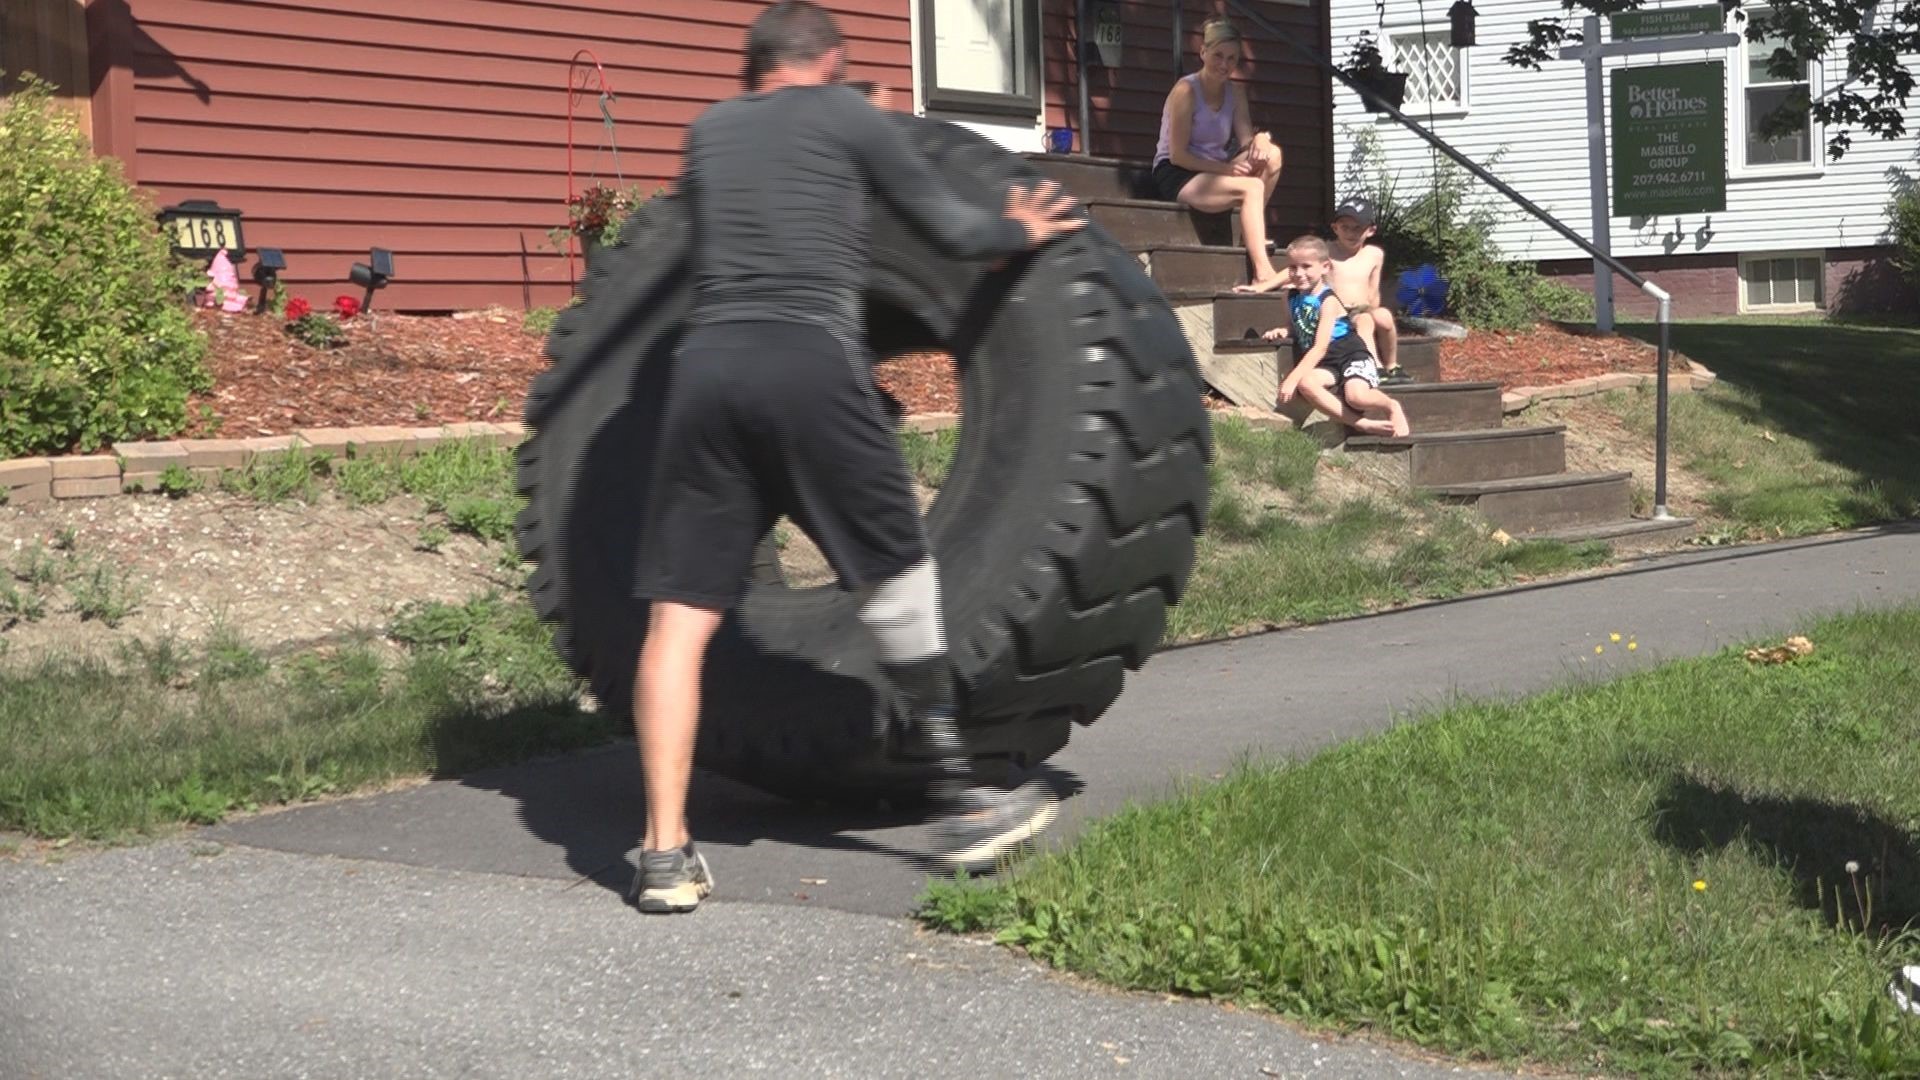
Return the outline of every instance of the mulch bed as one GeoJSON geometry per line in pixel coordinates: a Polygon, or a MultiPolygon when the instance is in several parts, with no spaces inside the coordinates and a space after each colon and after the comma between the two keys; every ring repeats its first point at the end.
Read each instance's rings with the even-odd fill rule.
{"type": "MultiPolygon", "coordinates": [[[[376,313],[345,321],[346,344],[319,350],[293,339],[275,317],[200,311],[194,317],[209,339],[208,362],[216,381],[212,392],[195,397],[188,437],[278,435],[304,428],[374,425],[430,426],[442,423],[519,419],[531,380],[547,366],[542,338],[524,329],[520,312],[492,309],[444,317],[376,313]]],[[[1441,369],[1447,381],[1498,381],[1505,387],[1550,385],[1598,374],[1655,370],[1655,350],[1638,339],[1577,334],[1546,324],[1521,332],[1474,331],[1466,340],[1442,342],[1441,369]]],[[[876,378],[910,413],[960,411],[954,368],[945,353],[925,352],[896,356],[878,366],[876,378]]],[[[1209,393],[1210,405],[1225,404],[1209,393]]]]}
{"type": "Polygon", "coordinates": [[[1576,334],[1547,323],[1523,331],[1473,331],[1463,340],[1442,340],[1440,350],[1440,363],[1443,382],[1492,381],[1501,383],[1504,390],[1519,386],[1549,386],[1602,374],[1652,372],[1658,367],[1655,347],[1637,339],[1620,335],[1576,334]]]}
{"type": "Polygon", "coordinates": [[[209,336],[208,364],[214,376],[214,389],[189,403],[194,419],[186,437],[232,437],[287,434],[303,427],[422,426],[469,421],[519,420],[531,379],[547,366],[541,338],[524,330],[521,313],[503,310],[463,313],[450,317],[372,313],[345,320],[346,344],[319,350],[292,338],[278,317],[196,311],[196,324],[209,336]],[[216,421],[200,414],[200,406],[212,408],[216,421]]]}

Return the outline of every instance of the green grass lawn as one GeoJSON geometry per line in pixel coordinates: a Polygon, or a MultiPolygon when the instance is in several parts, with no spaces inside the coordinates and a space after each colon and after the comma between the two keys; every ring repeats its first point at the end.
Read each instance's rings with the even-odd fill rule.
{"type": "Polygon", "coordinates": [[[1920,1018],[1895,1014],[1885,988],[1897,962],[1920,962],[1920,812],[1920,607],[1827,620],[1807,628],[1816,652],[1781,666],[1752,665],[1736,651],[1509,703],[1464,703],[1301,762],[1249,762],[1225,779],[1116,816],[994,886],[942,885],[929,892],[923,918],[954,930],[991,930],[1048,963],[1124,987],[1211,996],[1339,1028],[1370,1029],[1456,1053],[1632,1075],[1920,1075],[1920,1018]]]}
{"type": "Polygon", "coordinates": [[[1207,532],[1201,537],[1187,596],[1169,614],[1168,641],[1197,641],[1263,627],[1336,618],[1416,600],[1448,597],[1513,581],[1594,566],[1608,557],[1604,544],[1569,545],[1553,541],[1497,542],[1485,522],[1459,509],[1380,484],[1357,496],[1355,484],[1340,485],[1341,474],[1364,470],[1361,460],[1343,454],[1323,455],[1314,439],[1300,432],[1259,430],[1229,415],[1215,421],[1216,459],[1210,470],[1211,504],[1207,532]],[[1350,492],[1344,495],[1322,490],[1336,485],[1350,492]]]}
{"type": "Polygon", "coordinates": [[[423,775],[446,775],[604,742],[626,728],[625,718],[581,712],[571,680],[551,648],[549,633],[524,602],[493,597],[458,605],[430,604],[414,608],[389,632],[407,651],[391,657],[370,642],[271,659],[229,632],[190,650],[169,641],[128,645],[119,657],[53,657],[0,673],[0,831],[111,840],[183,823],[211,823],[236,810],[303,800],[423,775]]]}
{"type": "MultiPolygon", "coordinates": [[[[1706,535],[1735,539],[1785,537],[1914,517],[1920,510],[1920,328],[1875,327],[1805,319],[1743,319],[1682,322],[1672,328],[1673,347],[1713,370],[1720,380],[1704,394],[1674,395],[1670,412],[1675,462],[1707,481],[1711,519],[1703,523],[1706,535]]],[[[1651,439],[1655,423],[1651,393],[1611,394],[1610,403],[1636,431],[1651,439]]],[[[1653,325],[1622,326],[1623,331],[1656,341],[1653,325]]]]}

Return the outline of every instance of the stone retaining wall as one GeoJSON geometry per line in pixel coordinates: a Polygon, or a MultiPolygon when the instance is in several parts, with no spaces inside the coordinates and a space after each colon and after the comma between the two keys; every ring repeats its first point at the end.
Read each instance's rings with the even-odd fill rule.
{"type": "Polygon", "coordinates": [[[162,475],[171,467],[182,468],[203,481],[217,481],[222,471],[240,469],[299,449],[320,457],[360,458],[415,455],[444,441],[479,440],[498,446],[516,445],[526,434],[521,422],[465,422],[431,427],[412,428],[393,426],[303,429],[290,435],[229,439],[187,439],[118,443],[107,453],[18,459],[0,462],[0,503],[19,506],[55,499],[90,498],[157,490],[162,475]]]}

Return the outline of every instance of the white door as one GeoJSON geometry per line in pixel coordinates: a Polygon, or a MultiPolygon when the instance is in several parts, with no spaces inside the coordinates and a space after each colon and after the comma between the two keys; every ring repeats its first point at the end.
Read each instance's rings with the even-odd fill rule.
{"type": "Polygon", "coordinates": [[[1018,0],[933,0],[934,58],[940,90],[1011,95],[1022,93],[1018,67],[1020,25],[1018,0]]]}

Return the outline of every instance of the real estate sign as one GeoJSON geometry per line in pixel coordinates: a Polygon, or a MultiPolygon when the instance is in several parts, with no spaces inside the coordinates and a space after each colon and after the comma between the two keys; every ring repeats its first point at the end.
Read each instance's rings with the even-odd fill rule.
{"type": "Polygon", "coordinates": [[[1720,4],[1710,4],[1660,8],[1647,8],[1610,15],[1611,37],[1615,40],[1642,39],[1716,32],[1724,30],[1725,16],[1720,4]]]}
{"type": "Polygon", "coordinates": [[[1726,205],[1726,123],[1724,62],[1718,61],[1619,69],[1612,73],[1612,212],[1617,215],[1649,216],[1654,214],[1723,211],[1726,205]]]}

